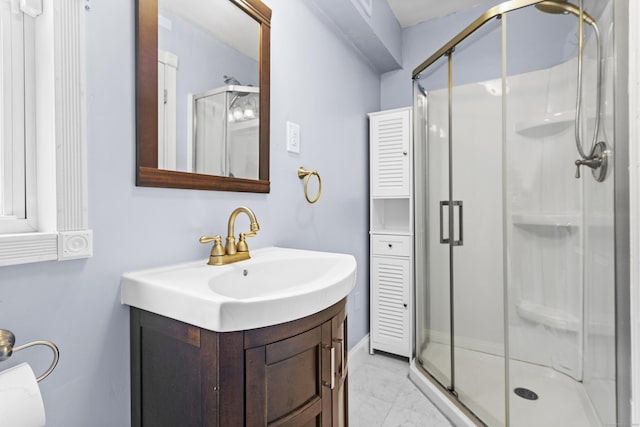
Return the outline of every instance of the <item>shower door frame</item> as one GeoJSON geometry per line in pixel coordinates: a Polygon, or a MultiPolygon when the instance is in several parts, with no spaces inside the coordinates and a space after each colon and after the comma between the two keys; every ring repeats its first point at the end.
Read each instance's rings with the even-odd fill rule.
{"type": "MultiPolygon", "coordinates": [[[[631,371],[631,333],[630,270],[630,250],[629,155],[629,34],[629,0],[611,0],[614,12],[614,41],[613,45],[614,57],[614,138],[616,145],[613,153],[614,167],[613,177],[614,183],[615,306],[616,400],[616,417],[617,425],[631,425],[631,390],[632,386],[631,371]]],[[[439,59],[447,55],[460,43],[489,21],[508,12],[537,4],[544,0],[509,0],[489,9],[413,70],[412,77],[415,81],[420,78],[420,74],[439,59]]],[[[468,417],[468,410],[453,396],[447,396],[450,401],[468,417]]],[[[506,418],[507,424],[509,419],[508,398],[506,404],[506,418]]],[[[426,378],[431,382],[445,390],[435,379],[426,378]]],[[[417,334],[420,327],[417,315],[415,329],[417,334]]],[[[420,221],[420,215],[415,214],[415,221],[420,221]]],[[[413,159],[421,161],[417,152],[413,159]]],[[[413,189],[417,190],[421,187],[416,183],[413,189]]],[[[418,143],[414,149],[421,150],[418,143]]],[[[420,242],[416,235],[416,245],[420,242]]],[[[416,118],[414,125],[420,123],[416,118]]],[[[420,346],[416,345],[416,353],[420,346]]],[[[415,366],[415,353],[413,362],[415,366]]],[[[415,280],[416,285],[420,282],[415,280]]]]}
{"type": "Polygon", "coordinates": [[[614,92],[614,136],[616,143],[614,154],[614,209],[615,275],[615,298],[616,382],[617,425],[631,425],[631,382],[631,322],[630,275],[630,247],[629,158],[629,64],[629,0],[615,0],[613,4],[614,10],[614,92]]]}

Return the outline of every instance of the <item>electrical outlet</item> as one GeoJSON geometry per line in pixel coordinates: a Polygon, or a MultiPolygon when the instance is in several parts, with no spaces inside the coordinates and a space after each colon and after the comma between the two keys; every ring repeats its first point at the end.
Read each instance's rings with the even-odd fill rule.
{"type": "Polygon", "coordinates": [[[299,154],[300,152],[300,126],[295,123],[287,121],[287,151],[299,154]]]}

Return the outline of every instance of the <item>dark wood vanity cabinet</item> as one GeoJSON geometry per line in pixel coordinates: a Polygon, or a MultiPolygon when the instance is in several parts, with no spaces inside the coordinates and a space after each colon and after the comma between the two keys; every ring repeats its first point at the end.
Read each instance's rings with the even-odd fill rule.
{"type": "Polygon", "coordinates": [[[345,299],[321,312],[304,318],[278,325],[244,331],[218,333],[206,330],[136,308],[131,307],[131,368],[132,426],[158,427],[217,426],[223,427],[238,426],[344,426],[348,424],[347,397],[347,336],[345,299]]]}

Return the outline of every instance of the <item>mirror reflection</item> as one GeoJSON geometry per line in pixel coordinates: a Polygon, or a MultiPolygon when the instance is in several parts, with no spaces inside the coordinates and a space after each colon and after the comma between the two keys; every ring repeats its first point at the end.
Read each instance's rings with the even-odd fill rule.
{"type": "Polygon", "coordinates": [[[238,178],[259,179],[259,95],[259,76],[260,24],[228,0],[158,0],[158,168],[162,169],[238,178]]]}

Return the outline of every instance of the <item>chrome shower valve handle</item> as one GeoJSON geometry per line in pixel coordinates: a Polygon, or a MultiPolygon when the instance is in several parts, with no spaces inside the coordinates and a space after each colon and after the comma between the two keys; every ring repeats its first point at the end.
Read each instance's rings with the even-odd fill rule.
{"type": "Polygon", "coordinates": [[[577,160],[575,161],[576,167],[576,173],[575,177],[580,179],[580,166],[587,166],[592,169],[596,169],[600,167],[602,163],[602,159],[598,158],[589,158],[585,160],[577,160]]]}
{"type": "Polygon", "coordinates": [[[603,182],[606,176],[608,163],[608,156],[605,143],[601,141],[596,144],[589,156],[585,159],[579,159],[575,161],[576,169],[575,178],[580,179],[580,166],[586,166],[592,169],[592,173],[597,182],[603,182]]]}

